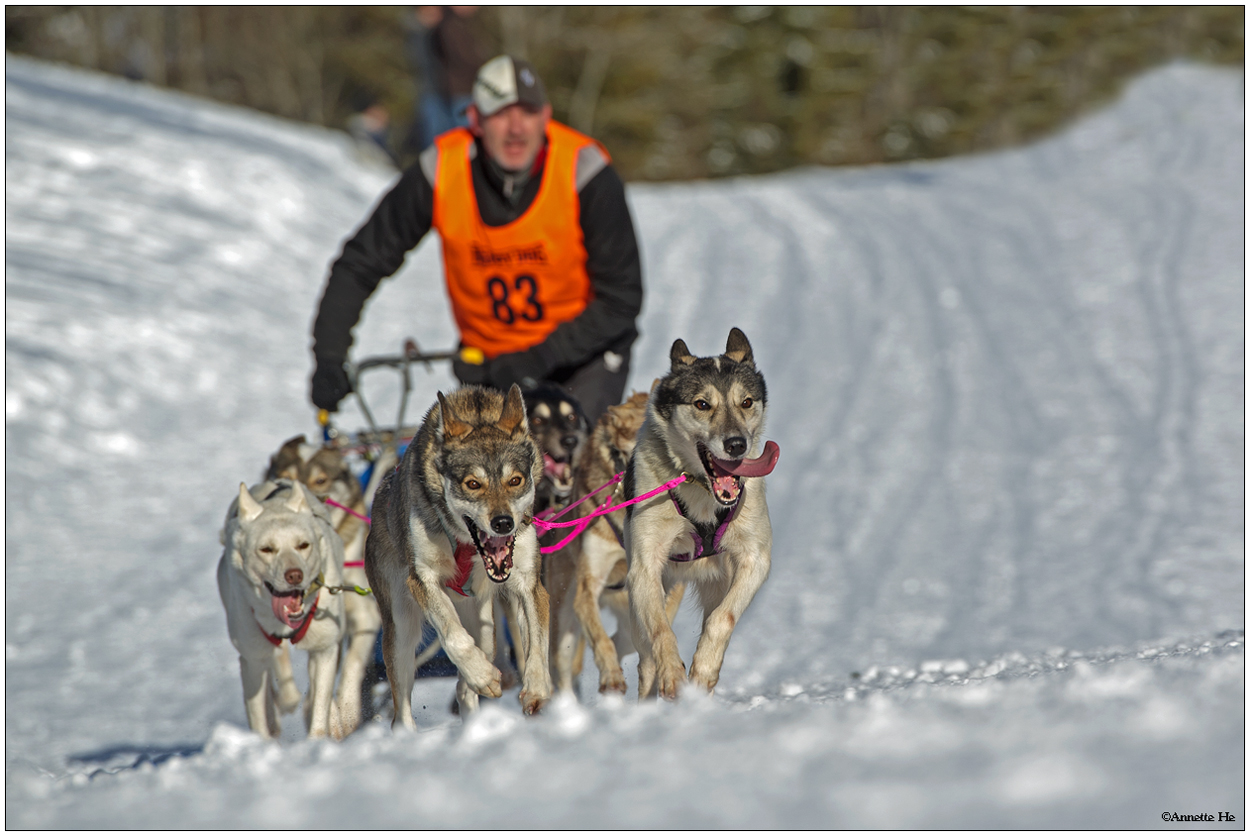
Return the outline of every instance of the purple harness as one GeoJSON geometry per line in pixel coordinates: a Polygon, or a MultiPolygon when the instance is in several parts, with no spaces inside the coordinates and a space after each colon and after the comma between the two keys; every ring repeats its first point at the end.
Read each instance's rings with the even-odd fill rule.
{"type": "Polygon", "coordinates": [[[729,525],[735,517],[741,498],[730,507],[718,511],[716,523],[700,523],[690,519],[689,514],[676,495],[670,490],[669,494],[679,514],[694,526],[696,536],[694,540],[695,549],[693,554],[670,555],[669,560],[673,562],[690,562],[718,553],[721,540],[729,525]]]}

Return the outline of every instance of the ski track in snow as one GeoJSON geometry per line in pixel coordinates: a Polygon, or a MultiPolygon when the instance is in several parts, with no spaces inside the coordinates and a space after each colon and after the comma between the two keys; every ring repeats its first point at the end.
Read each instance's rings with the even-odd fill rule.
{"type": "MultiPolygon", "coordinates": [[[[446,713],[452,680],[417,681],[417,737],[372,722],[343,744],[301,741],[295,715],[280,747],[247,734],[236,665],[214,584],[218,527],[240,481],[253,482],[284,438],[316,431],[307,402],[309,326],[328,264],[395,175],[362,163],[344,136],[135,84],[6,56],[6,820],[13,827],[619,826],[624,827],[1152,827],[1163,812],[1232,812],[1244,823],[1244,90],[1239,73],[1177,65],[1140,78],[1114,106],[1031,148],[945,161],[698,183],[630,186],[648,288],[631,383],[641,390],[664,371],[674,337],[703,355],[721,351],[730,325],[745,329],[769,384],[769,431],[784,453],[769,486],[775,537],[773,574],[735,632],[715,697],[654,706],[599,699],[589,658],[584,705],[557,703],[539,720],[523,720],[512,693],[465,724],[446,713]]],[[[357,333],[356,357],[395,351],[406,334],[435,349],[455,339],[431,240],[376,294],[357,333]]],[[[416,372],[411,415],[419,415],[451,376],[416,372]]],[[[385,420],[398,401],[382,371],[368,386],[385,420]]],[[[676,625],[688,661],[699,624],[688,602],[676,625]]],[[[364,426],[351,405],[339,425],[364,426]]]]}

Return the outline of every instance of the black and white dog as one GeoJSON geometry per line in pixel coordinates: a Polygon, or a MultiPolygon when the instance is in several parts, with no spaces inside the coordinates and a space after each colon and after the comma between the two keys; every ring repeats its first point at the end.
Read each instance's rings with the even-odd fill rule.
{"type": "Polygon", "coordinates": [[[709,692],[716,686],[731,632],[769,574],[772,537],[763,479],[774,468],[780,451],[774,442],[763,443],[767,393],[764,378],[755,365],[752,349],[742,330],[731,329],[723,355],[695,358],[679,338],[670,349],[671,371],[652,387],[644,422],[623,480],[628,498],[639,497],[685,474],[687,479],[675,487],[629,508],[625,534],[634,643],[639,651],[639,697],[659,695],[674,700],[687,678],[665,607],[667,591],[681,581],[695,588],[703,613],[703,627],[692,662],[688,681],[709,692]]]}

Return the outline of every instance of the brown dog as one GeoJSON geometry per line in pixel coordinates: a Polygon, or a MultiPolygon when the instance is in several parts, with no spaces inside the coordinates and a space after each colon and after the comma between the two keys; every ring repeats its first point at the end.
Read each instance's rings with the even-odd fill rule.
{"type": "MultiPolygon", "coordinates": [[[[629,625],[629,602],[625,584],[627,563],[621,536],[626,512],[622,510],[598,518],[580,537],[549,558],[548,576],[553,598],[553,662],[557,688],[569,690],[580,673],[583,630],[599,672],[599,691],[624,693],[626,689],[620,658],[634,652],[629,625]],[[600,617],[600,606],[610,609],[619,624],[615,636],[609,637],[600,617]]],[[[581,496],[604,484],[625,468],[646,415],[647,393],[635,393],[622,404],[609,407],[596,424],[575,473],[573,496],[581,496]]],[[[613,505],[621,503],[622,497],[619,483],[614,490],[587,499],[568,517],[588,515],[609,496],[613,505]]],[[[670,590],[668,605],[670,622],[675,615],[684,591],[684,584],[670,590]]]]}

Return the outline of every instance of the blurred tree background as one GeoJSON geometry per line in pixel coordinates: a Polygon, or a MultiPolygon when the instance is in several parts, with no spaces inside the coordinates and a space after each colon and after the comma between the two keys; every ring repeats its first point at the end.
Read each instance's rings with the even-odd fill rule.
{"type": "MultiPolygon", "coordinates": [[[[604,141],[626,180],[672,180],[768,172],[806,164],[843,165],[939,157],[1008,146],[1039,137],[1114,96],[1126,80],[1152,66],[1179,59],[1244,66],[1244,7],[771,7],[483,7],[473,19],[486,56],[506,51],[531,59],[545,80],[557,118],[604,141]]],[[[344,128],[356,112],[378,103],[390,112],[389,144],[405,164],[413,158],[401,145],[415,114],[417,71],[404,52],[415,7],[200,7],[6,6],[6,50],[125,76],[315,124],[344,128]]]]}

